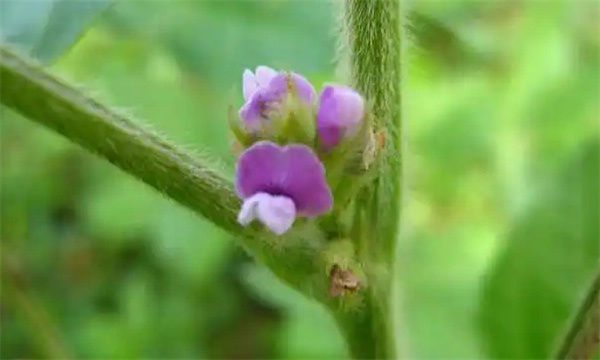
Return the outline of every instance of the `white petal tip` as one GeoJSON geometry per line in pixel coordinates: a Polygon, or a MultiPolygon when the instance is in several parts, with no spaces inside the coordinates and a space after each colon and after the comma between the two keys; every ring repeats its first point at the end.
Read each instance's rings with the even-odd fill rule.
{"type": "Polygon", "coordinates": [[[294,202],[289,198],[285,196],[269,196],[269,198],[265,198],[264,201],[260,201],[257,208],[257,216],[260,221],[274,233],[278,235],[281,235],[288,231],[292,226],[295,219],[296,211],[294,202]]]}
{"type": "Polygon", "coordinates": [[[248,69],[245,69],[243,73],[242,85],[243,87],[243,95],[245,100],[247,101],[257,89],[256,78],[254,73],[248,69]]]}
{"type": "Polygon", "coordinates": [[[258,193],[246,199],[245,200],[238,214],[237,220],[242,226],[246,226],[256,219],[257,219],[272,232],[277,235],[282,235],[290,229],[294,222],[296,213],[295,204],[290,198],[283,196],[275,196],[265,193],[258,193]]]}

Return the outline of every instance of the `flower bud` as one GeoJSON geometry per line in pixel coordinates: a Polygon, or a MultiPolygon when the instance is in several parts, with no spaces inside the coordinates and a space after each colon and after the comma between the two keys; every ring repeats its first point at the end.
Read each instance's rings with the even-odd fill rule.
{"type": "Polygon", "coordinates": [[[250,70],[246,70],[243,75],[243,90],[245,101],[244,105],[240,108],[238,114],[243,123],[243,128],[250,133],[272,133],[275,126],[274,119],[281,118],[286,114],[286,105],[289,95],[299,100],[306,105],[311,104],[316,96],[316,92],[310,82],[300,75],[295,73],[279,72],[264,66],[259,66],[254,74],[250,70]]]}
{"type": "Polygon", "coordinates": [[[324,150],[328,150],[334,147],[345,137],[354,136],[364,115],[364,100],[361,95],[348,86],[331,84],[325,86],[321,93],[319,107],[317,115],[317,129],[320,143],[324,150]]]}

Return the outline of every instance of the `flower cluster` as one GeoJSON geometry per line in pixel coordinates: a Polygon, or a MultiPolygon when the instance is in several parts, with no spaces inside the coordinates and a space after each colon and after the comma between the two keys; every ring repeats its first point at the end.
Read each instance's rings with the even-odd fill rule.
{"type": "Polygon", "coordinates": [[[347,85],[325,84],[319,95],[308,80],[295,72],[277,71],[265,66],[258,66],[254,72],[247,70],[243,73],[243,94],[245,102],[239,110],[237,120],[232,122],[232,129],[239,143],[245,148],[239,157],[236,169],[236,192],[244,201],[238,216],[239,223],[246,226],[256,219],[278,236],[289,230],[297,217],[315,217],[329,212],[333,208],[334,198],[331,185],[332,172],[339,171],[339,166],[328,165],[343,163],[348,152],[340,149],[363,143],[355,141],[364,137],[365,102],[361,95],[347,85]]]}

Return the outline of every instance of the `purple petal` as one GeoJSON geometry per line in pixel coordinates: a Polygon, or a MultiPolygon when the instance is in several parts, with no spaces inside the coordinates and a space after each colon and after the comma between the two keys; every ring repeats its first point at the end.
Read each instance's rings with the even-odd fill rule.
{"type": "Polygon", "coordinates": [[[312,150],[307,145],[297,144],[282,146],[266,141],[259,141],[249,148],[240,156],[236,171],[236,189],[241,198],[248,198],[260,192],[264,192],[274,195],[284,195],[289,197],[294,201],[297,213],[307,216],[316,216],[329,210],[333,203],[331,191],[326,181],[324,167],[312,150]]]}
{"type": "Polygon", "coordinates": [[[288,90],[288,76],[290,76],[294,86],[299,98],[304,101],[308,102],[312,102],[316,97],[316,92],[314,88],[310,82],[306,78],[296,73],[279,72],[276,76],[272,78],[269,84],[270,90],[277,94],[284,95],[288,90]]]}
{"type": "Polygon", "coordinates": [[[255,91],[239,110],[238,115],[243,121],[246,129],[251,131],[255,131],[259,130],[261,125],[260,121],[262,117],[263,109],[263,103],[261,100],[260,89],[255,91]]]}
{"type": "Polygon", "coordinates": [[[296,211],[295,204],[290,198],[283,196],[275,196],[265,193],[258,193],[245,200],[238,215],[238,222],[244,226],[249,224],[255,219],[257,219],[271,230],[275,234],[280,235],[286,232],[292,225],[295,219],[296,211]]]}
{"type": "Polygon", "coordinates": [[[276,76],[277,75],[277,71],[269,67],[265,66],[258,66],[255,71],[255,80],[257,84],[259,87],[266,86],[268,85],[272,78],[276,76]]]}
{"type": "Polygon", "coordinates": [[[259,130],[261,126],[261,120],[265,117],[265,113],[270,109],[277,107],[277,101],[282,98],[286,90],[269,87],[259,87],[245,103],[240,109],[238,113],[239,117],[244,120],[247,129],[252,131],[255,130],[259,130]]]}
{"type": "Polygon", "coordinates": [[[348,86],[331,84],[324,87],[321,93],[319,109],[317,115],[317,127],[321,143],[326,148],[330,148],[338,144],[341,139],[345,136],[350,136],[354,134],[364,115],[364,101],[361,95],[348,86]]]}
{"type": "Polygon", "coordinates": [[[262,120],[268,118],[269,111],[278,108],[289,90],[288,77],[290,76],[299,98],[307,102],[312,102],[316,97],[316,93],[312,85],[303,77],[295,73],[279,72],[265,66],[258,66],[254,74],[248,70],[244,71],[243,80],[244,95],[245,103],[239,110],[238,115],[244,122],[246,129],[250,131],[256,131],[260,130],[262,124],[262,120]]]}
{"type": "Polygon", "coordinates": [[[316,97],[316,91],[312,85],[307,79],[300,75],[296,73],[291,73],[292,79],[296,87],[296,91],[297,91],[299,98],[307,102],[312,102],[316,97]]]}

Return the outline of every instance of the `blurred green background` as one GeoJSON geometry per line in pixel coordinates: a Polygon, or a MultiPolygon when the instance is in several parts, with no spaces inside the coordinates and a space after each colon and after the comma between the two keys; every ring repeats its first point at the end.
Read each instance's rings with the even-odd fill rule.
{"type": "MultiPolygon", "coordinates": [[[[448,358],[546,358],[599,261],[599,226],[600,10],[596,1],[450,1],[408,2],[402,86],[406,173],[402,227],[398,250],[396,314],[397,336],[401,351],[416,359],[448,358]]],[[[2,285],[1,294],[1,358],[255,358],[318,359],[347,357],[343,342],[327,312],[280,283],[245,254],[224,232],[59,136],[2,107],[0,124],[2,285]]],[[[2,37],[47,64],[51,71],[87,88],[92,95],[129,113],[188,149],[209,154],[224,173],[232,174],[233,156],[226,121],[227,107],[241,105],[241,71],[262,64],[303,73],[318,86],[325,81],[343,81],[348,69],[335,69],[337,1],[128,1],[66,2],[1,0],[0,8],[2,37]]]]}

